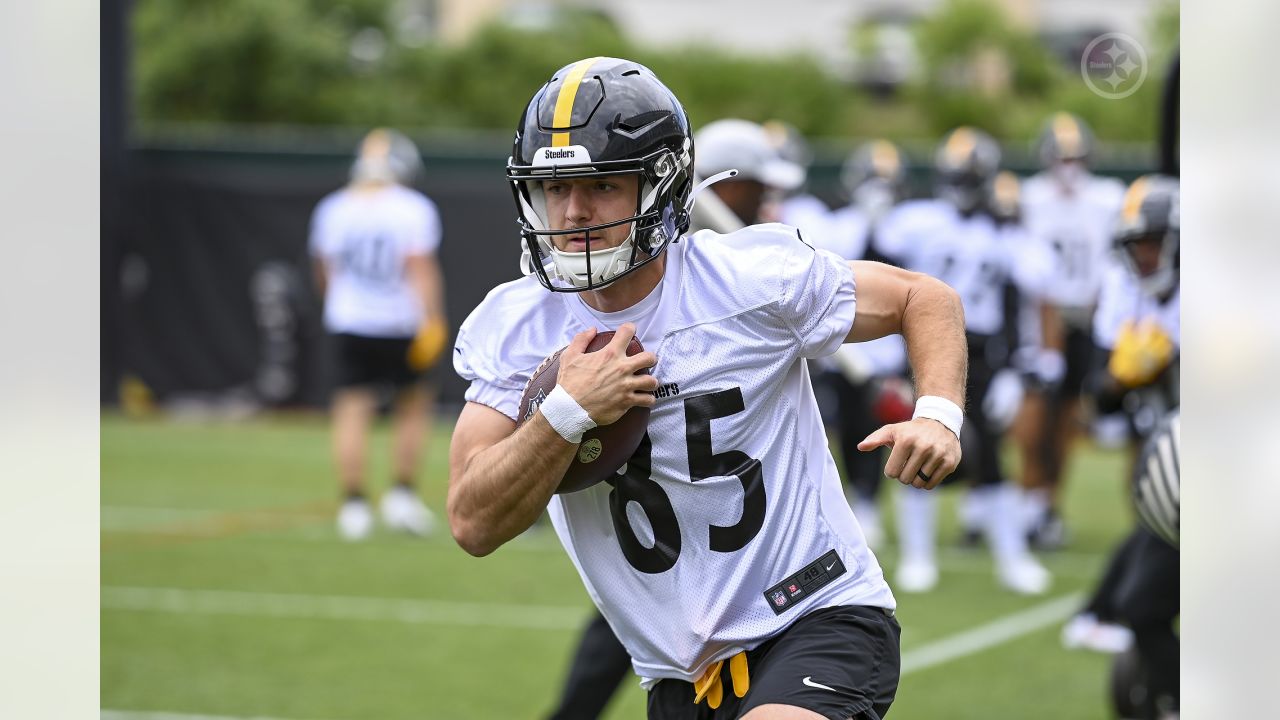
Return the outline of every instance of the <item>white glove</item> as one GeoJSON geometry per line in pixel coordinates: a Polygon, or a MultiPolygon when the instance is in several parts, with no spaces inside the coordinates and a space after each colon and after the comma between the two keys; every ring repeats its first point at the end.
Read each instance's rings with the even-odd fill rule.
{"type": "Polygon", "coordinates": [[[1024,387],[1019,373],[1011,369],[1002,369],[996,373],[983,400],[983,410],[991,426],[996,430],[1002,432],[1010,426],[1018,413],[1024,396],[1024,387]]]}

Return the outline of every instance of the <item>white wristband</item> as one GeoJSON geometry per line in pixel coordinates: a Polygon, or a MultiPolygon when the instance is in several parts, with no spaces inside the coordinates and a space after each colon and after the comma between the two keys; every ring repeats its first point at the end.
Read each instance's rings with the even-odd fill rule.
{"type": "Polygon", "coordinates": [[[539,410],[551,426],[568,442],[576,444],[581,442],[583,433],[597,426],[590,416],[563,387],[558,385],[546,397],[539,406],[539,410]]]}
{"type": "Polygon", "coordinates": [[[963,412],[959,406],[947,399],[939,396],[921,396],[916,403],[913,418],[928,418],[933,419],[941,423],[959,437],[963,421],[963,412]]]}

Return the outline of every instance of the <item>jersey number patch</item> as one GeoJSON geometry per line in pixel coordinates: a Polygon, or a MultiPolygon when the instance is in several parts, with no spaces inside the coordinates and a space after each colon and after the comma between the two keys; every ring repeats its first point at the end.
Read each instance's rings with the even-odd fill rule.
{"type": "MultiPolygon", "coordinates": [[[[710,525],[710,549],[717,552],[734,552],[744,547],[758,534],[764,523],[766,501],[763,472],[760,461],[736,450],[714,453],[712,447],[711,420],[741,413],[745,407],[740,387],[685,399],[686,435],[691,481],[696,482],[714,477],[736,476],[743,486],[743,506],[740,520],[732,526],[710,525]]],[[[663,573],[675,565],[681,550],[681,534],[671,501],[659,484],[651,478],[652,443],[646,432],[624,472],[607,481],[613,486],[609,498],[612,520],[623,554],[636,570],[651,574],[663,573]],[[645,513],[653,532],[654,544],[648,548],[641,542],[626,515],[627,504],[634,500],[645,513]]]]}

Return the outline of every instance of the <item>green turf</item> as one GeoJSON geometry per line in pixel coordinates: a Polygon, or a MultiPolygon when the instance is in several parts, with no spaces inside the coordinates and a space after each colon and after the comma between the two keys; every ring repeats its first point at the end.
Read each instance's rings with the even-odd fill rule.
{"type": "MultiPolygon", "coordinates": [[[[323,418],[304,416],[228,424],[141,422],[106,415],[102,422],[102,706],[109,709],[318,720],[381,718],[538,718],[552,706],[589,603],[574,570],[548,530],[521,538],[484,559],[469,558],[444,534],[421,540],[380,533],[364,544],[342,543],[332,529],[336,493],[323,418]],[[185,591],[185,612],[161,610],[161,588],[185,591]],[[440,608],[461,608],[458,619],[430,620],[440,608]],[[218,604],[215,611],[191,612],[190,599],[218,604]],[[407,600],[409,617],[383,611],[407,600]],[[235,605],[249,593],[251,608],[235,605]],[[262,598],[275,598],[269,612],[262,598]]],[[[1124,462],[1120,454],[1088,448],[1078,454],[1072,471],[1067,510],[1074,536],[1070,551],[1043,557],[1056,576],[1048,598],[1024,599],[996,590],[986,552],[950,549],[956,492],[945,492],[942,509],[943,579],[940,589],[926,596],[899,595],[904,652],[1091,586],[1109,549],[1130,523],[1119,480],[1124,462]]],[[[1106,657],[1060,649],[1057,623],[989,649],[904,676],[891,717],[895,720],[934,718],[1082,719],[1107,717],[1103,700],[1106,657]]],[[[437,427],[425,466],[422,493],[432,508],[443,508],[449,426],[437,427]]],[[[612,720],[644,717],[644,693],[629,679],[605,715],[612,720]]],[[[386,486],[388,435],[382,426],[375,433],[371,465],[376,491],[386,486]]],[[[890,574],[895,557],[892,545],[879,554],[890,574]]]]}

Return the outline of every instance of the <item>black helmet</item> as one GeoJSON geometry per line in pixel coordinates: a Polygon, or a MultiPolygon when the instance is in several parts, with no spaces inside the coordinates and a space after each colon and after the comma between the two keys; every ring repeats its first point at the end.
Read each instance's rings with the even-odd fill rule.
{"type": "Polygon", "coordinates": [[[1179,208],[1179,181],[1173,177],[1153,174],[1140,177],[1131,184],[1125,196],[1120,217],[1114,236],[1114,246],[1126,267],[1137,276],[1143,291],[1152,296],[1162,296],[1177,284],[1180,269],[1179,208]],[[1145,243],[1159,243],[1158,258],[1154,267],[1144,268],[1135,253],[1138,245],[1145,243]]]}
{"type": "Polygon", "coordinates": [[[1040,161],[1045,168],[1063,162],[1074,161],[1085,162],[1093,152],[1094,140],[1092,131],[1078,116],[1065,112],[1057,112],[1047,120],[1038,139],[1037,148],[1040,161]]]}
{"type": "Polygon", "coordinates": [[[524,249],[522,271],[535,274],[548,290],[571,292],[600,289],[655,258],[689,227],[688,202],[693,180],[693,142],[687,117],[677,97],[645,66],[618,58],[594,57],[566,65],[535,93],[520,119],[506,173],[517,205],[524,249]],[[583,228],[550,230],[541,182],[554,178],[582,178],[632,173],[641,176],[635,214],[629,218],[583,228]],[[552,236],[595,232],[630,222],[631,234],[619,247],[578,253],[560,252],[551,241],[552,236]]]}
{"type": "Polygon", "coordinates": [[[989,186],[999,169],[1001,154],[1000,148],[993,138],[984,132],[971,127],[962,126],[950,131],[939,146],[935,157],[936,191],[938,196],[954,205],[960,212],[968,214],[982,207],[989,195],[989,186]]]}
{"type": "Polygon", "coordinates": [[[848,156],[842,166],[840,177],[842,189],[851,202],[874,216],[880,216],[904,197],[906,168],[902,152],[896,145],[886,139],[876,139],[861,145],[848,156]]]}

